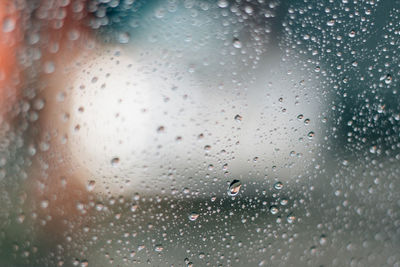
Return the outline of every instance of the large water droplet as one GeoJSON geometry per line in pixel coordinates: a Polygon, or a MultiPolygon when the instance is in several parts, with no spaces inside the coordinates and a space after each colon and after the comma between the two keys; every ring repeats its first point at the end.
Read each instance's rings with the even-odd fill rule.
{"type": "Polygon", "coordinates": [[[237,122],[241,122],[243,118],[242,119],[242,115],[241,117],[238,113],[234,118],[235,121],[237,122]]]}
{"type": "Polygon", "coordinates": [[[217,3],[220,8],[224,8],[228,7],[229,4],[227,0],[219,0],[217,3]]]}
{"type": "Polygon", "coordinates": [[[231,196],[236,196],[239,192],[242,185],[240,181],[238,180],[233,180],[230,185],[228,191],[228,195],[231,196]]]}
{"type": "Polygon", "coordinates": [[[196,221],[198,219],[199,215],[199,214],[195,212],[191,212],[193,213],[189,214],[189,220],[192,221],[196,221]]]}
{"type": "Polygon", "coordinates": [[[294,222],[296,218],[293,214],[289,214],[287,217],[287,222],[289,223],[293,223],[294,222]]]}
{"type": "Polygon", "coordinates": [[[274,188],[278,190],[282,189],[283,187],[283,186],[282,182],[278,181],[280,182],[276,182],[274,185],[274,188]]]}
{"type": "Polygon", "coordinates": [[[7,32],[5,33],[11,32],[15,29],[16,25],[16,23],[15,19],[8,17],[7,17],[3,20],[3,24],[2,28],[3,32],[7,32]]]}
{"type": "Polygon", "coordinates": [[[238,49],[242,48],[242,44],[239,39],[235,38],[233,40],[233,46],[238,49]]]}
{"type": "Polygon", "coordinates": [[[86,187],[87,191],[91,192],[91,190],[92,192],[95,186],[95,182],[94,180],[90,180],[87,185],[86,187]]]}
{"type": "Polygon", "coordinates": [[[161,244],[159,244],[155,246],[154,250],[157,252],[162,252],[164,248],[163,247],[161,244]]]}
{"type": "Polygon", "coordinates": [[[120,160],[118,157],[116,157],[111,160],[111,165],[115,167],[119,164],[120,160]]]}
{"type": "Polygon", "coordinates": [[[391,84],[392,80],[392,76],[389,74],[387,74],[385,78],[385,83],[387,84],[391,84]]]}
{"type": "Polygon", "coordinates": [[[270,207],[270,210],[271,214],[275,214],[274,215],[278,213],[279,209],[278,211],[278,208],[274,205],[270,207]]]}
{"type": "Polygon", "coordinates": [[[41,200],[40,206],[41,208],[46,209],[49,205],[49,201],[47,200],[43,200],[42,202],[41,200]]]}

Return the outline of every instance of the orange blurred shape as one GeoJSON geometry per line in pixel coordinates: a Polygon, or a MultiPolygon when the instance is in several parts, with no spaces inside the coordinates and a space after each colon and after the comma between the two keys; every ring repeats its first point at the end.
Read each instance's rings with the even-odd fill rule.
{"type": "Polygon", "coordinates": [[[17,46],[20,41],[20,29],[18,28],[19,14],[13,0],[1,0],[0,3],[0,114],[4,113],[7,104],[11,104],[16,98],[16,91],[19,80],[19,75],[17,67],[16,52],[17,46]]]}

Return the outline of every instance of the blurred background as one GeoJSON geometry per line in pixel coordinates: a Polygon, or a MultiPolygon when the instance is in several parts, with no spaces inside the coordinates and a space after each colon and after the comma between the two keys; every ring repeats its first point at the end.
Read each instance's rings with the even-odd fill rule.
{"type": "Polygon", "coordinates": [[[7,0],[0,4],[0,188],[0,266],[352,266],[400,266],[400,110],[398,97],[400,1],[329,1],[155,0],[7,0]]]}

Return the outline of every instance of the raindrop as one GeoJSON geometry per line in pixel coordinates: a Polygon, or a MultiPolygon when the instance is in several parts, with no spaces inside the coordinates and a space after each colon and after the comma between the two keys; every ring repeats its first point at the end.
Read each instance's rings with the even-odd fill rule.
{"type": "Polygon", "coordinates": [[[242,115],[241,117],[238,113],[234,118],[235,121],[237,122],[241,122],[243,118],[242,119],[242,115]]]}
{"type": "Polygon", "coordinates": [[[217,3],[220,8],[224,8],[228,7],[229,4],[227,0],[218,0],[218,2],[217,3]]]}
{"type": "Polygon", "coordinates": [[[276,190],[280,190],[284,187],[283,186],[282,182],[278,181],[280,182],[276,182],[274,185],[274,187],[276,190]]]}
{"type": "Polygon", "coordinates": [[[90,180],[87,185],[86,187],[87,191],[91,192],[91,190],[92,192],[95,186],[95,182],[94,180],[90,180]]]}
{"type": "Polygon", "coordinates": [[[193,212],[189,214],[189,220],[192,221],[196,221],[198,219],[199,215],[198,213],[194,212],[193,212]]]}
{"type": "Polygon", "coordinates": [[[206,151],[210,151],[211,150],[211,146],[210,145],[206,145],[205,147],[204,145],[204,150],[206,151]]]}
{"type": "Polygon", "coordinates": [[[287,217],[287,222],[289,223],[293,223],[294,222],[296,218],[293,214],[289,214],[287,217]]]}
{"type": "Polygon", "coordinates": [[[311,133],[310,131],[307,135],[309,139],[313,139],[313,138],[315,135],[315,133],[311,131],[311,133]]]}
{"type": "Polygon", "coordinates": [[[42,99],[36,99],[33,105],[33,106],[36,110],[40,110],[44,108],[45,104],[45,101],[42,99]]]}
{"type": "Polygon", "coordinates": [[[282,206],[286,206],[288,204],[288,200],[285,198],[281,200],[280,203],[282,206]]]}
{"type": "Polygon", "coordinates": [[[274,215],[278,213],[279,210],[278,209],[275,205],[272,205],[270,208],[270,210],[271,214],[275,214],[274,215]]]}
{"type": "Polygon", "coordinates": [[[118,165],[120,161],[121,160],[117,157],[114,157],[111,161],[111,165],[115,167],[118,166],[118,165]]]}
{"type": "Polygon", "coordinates": [[[332,19],[327,22],[327,26],[330,26],[331,27],[335,25],[335,21],[336,20],[332,19]]]}
{"type": "Polygon", "coordinates": [[[49,201],[47,200],[43,200],[42,202],[41,200],[40,206],[41,208],[46,209],[49,205],[49,201]]]}
{"type": "Polygon", "coordinates": [[[138,206],[139,205],[135,204],[131,206],[130,210],[133,212],[135,212],[137,210],[138,206]]]}
{"type": "Polygon", "coordinates": [[[105,206],[101,203],[97,203],[95,206],[95,209],[98,211],[102,211],[104,207],[105,206]]]}
{"type": "Polygon", "coordinates": [[[235,38],[233,40],[233,46],[238,49],[242,48],[242,44],[239,39],[235,38]]]}
{"type": "Polygon", "coordinates": [[[387,84],[391,84],[392,80],[392,76],[389,74],[387,74],[385,78],[385,83],[387,84]]]}
{"type": "Polygon", "coordinates": [[[3,26],[2,28],[3,32],[7,32],[5,33],[12,32],[15,28],[16,24],[15,20],[9,17],[6,17],[3,21],[3,26]]]}
{"type": "Polygon", "coordinates": [[[320,237],[320,241],[318,242],[322,245],[325,245],[327,242],[327,237],[325,235],[321,235],[320,237]]]}
{"type": "Polygon", "coordinates": [[[17,222],[19,223],[23,223],[25,219],[25,215],[24,214],[20,214],[17,218],[17,222]]]}
{"type": "Polygon", "coordinates": [[[231,196],[236,196],[239,192],[242,185],[240,181],[238,180],[233,180],[230,184],[228,191],[228,195],[231,196]]]}
{"type": "Polygon", "coordinates": [[[55,66],[54,62],[50,61],[48,61],[44,63],[44,72],[47,74],[53,73],[55,70],[55,66]]]}
{"type": "Polygon", "coordinates": [[[129,33],[125,32],[121,32],[123,33],[119,33],[118,36],[118,42],[122,44],[126,44],[129,43],[130,39],[130,37],[129,33]]]}
{"type": "Polygon", "coordinates": [[[165,131],[165,127],[164,126],[160,126],[157,128],[157,132],[159,133],[163,133],[165,131]]]}
{"type": "Polygon", "coordinates": [[[163,247],[161,244],[159,244],[155,246],[154,250],[157,252],[162,252],[164,248],[163,247]]]}
{"type": "Polygon", "coordinates": [[[254,10],[253,9],[251,6],[245,6],[245,12],[250,15],[252,14],[254,10]]]}

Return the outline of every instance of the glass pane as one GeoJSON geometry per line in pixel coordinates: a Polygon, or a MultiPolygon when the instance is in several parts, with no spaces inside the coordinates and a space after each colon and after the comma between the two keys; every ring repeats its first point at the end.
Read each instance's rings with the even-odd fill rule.
{"type": "Polygon", "coordinates": [[[327,1],[239,0],[3,0],[0,4],[0,183],[0,266],[351,266],[400,266],[400,114],[398,88],[400,70],[399,51],[400,1],[358,0],[327,1]]]}

